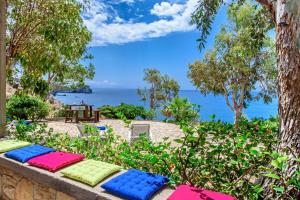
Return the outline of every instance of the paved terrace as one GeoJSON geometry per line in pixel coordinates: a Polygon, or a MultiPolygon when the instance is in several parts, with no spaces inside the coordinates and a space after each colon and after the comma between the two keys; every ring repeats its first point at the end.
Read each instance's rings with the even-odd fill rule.
{"type": "MultiPolygon", "coordinates": [[[[179,126],[175,124],[162,122],[158,121],[149,121],[137,120],[133,120],[132,123],[137,124],[149,124],[153,139],[154,142],[158,142],[162,141],[164,137],[168,137],[170,141],[183,137],[184,135],[179,126]]],[[[63,133],[68,133],[69,135],[74,137],[79,136],[79,131],[76,125],[76,123],[65,123],[63,118],[59,120],[51,121],[51,120],[46,122],[49,128],[53,128],[54,132],[63,133]]],[[[126,139],[128,138],[128,134],[130,130],[129,128],[125,126],[124,122],[122,120],[108,119],[104,119],[99,122],[95,124],[93,123],[94,125],[109,126],[113,128],[115,134],[121,136],[121,138],[126,139]]]]}

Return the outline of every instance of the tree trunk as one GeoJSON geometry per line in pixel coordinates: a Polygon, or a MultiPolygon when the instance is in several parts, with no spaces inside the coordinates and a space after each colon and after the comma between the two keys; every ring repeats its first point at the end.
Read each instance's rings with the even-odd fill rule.
{"type": "Polygon", "coordinates": [[[238,127],[238,123],[241,117],[242,117],[242,113],[241,109],[237,109],[233,112],[235,113],[234,124],[236,128],[238,127]]]}
{"type": "Polygon", "coordinates": [[[6,97],[6,60],[5,53],[6,55],[6,50],[5,46],[6,46],[5,42],[6,30],[6,0],[0,0],[0,137],[2,137],[5,135],[6,115],[5,107],[6,97]]]}
{"type": "MultiPolygon", "coordinates": [[[[278,151],[281,153],[287,153],[291,158],[296,157],[300,158],[300,0],[294,0],[287,1],[283,0],[278,0],[276,7],[276,44],[278,56],[279,105],[280,125],[278,151]]],[[[286,176],[290,177],[295,171],[298,164],[290,160],[286,176]]],[[[273,194],[272,189],[269,187],[272,180],[265,180],[264,184],[268,197],[271,198],[273,194]]]]}
{"type": "Polygon", "coordinates": [[[277,34],[276,39],[276,43],[278,55],[279,87],[279,105],[280,125],[279,142],[278,151],[284,152],[287,148],[292,150],[294,154],[300,158],[300,16],[300,2],[294,1],[295,2],[293,6],[297,6],[296,9],[287,8],[292,5],[286,5],[283,0],[277,2],[277,20],[276,30],[277,34]]]}

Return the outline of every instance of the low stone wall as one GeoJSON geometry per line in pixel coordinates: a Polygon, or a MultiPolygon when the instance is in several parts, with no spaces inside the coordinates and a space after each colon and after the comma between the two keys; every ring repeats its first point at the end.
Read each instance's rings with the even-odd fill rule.
{"type": "Polygon", "coordinates": [[[76,199],[64,193],[45,186],[41,184],[23,177],[18,173],[4,167],[0,167],[0,199],[7,200],[74,200],[76,199]]]}
{"type": "MultiPolygon", "coordinates": [[[[54,173],[34,167],[30,166],[26,163],[23,164],[19,162],[7,158],[2,154],[0,154],[0,200],[120,200],[120,198],[110,194],[99,186],[114,177],[123,173],[126,171],[119,172],[108,178],[94,187],[91,187],[85,184],[65,178],[59,171],[54,173]]],[[[173,191],[171,188],[165,187],[154,195],[154,197],[150,200],[166,200],[173,191]]]]}

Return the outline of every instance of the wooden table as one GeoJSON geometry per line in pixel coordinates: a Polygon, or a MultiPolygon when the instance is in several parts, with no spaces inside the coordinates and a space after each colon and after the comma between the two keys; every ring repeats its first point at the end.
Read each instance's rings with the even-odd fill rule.
{"type": "Polygon", "coordinates": [[[72,105],[67,105],[67,107],[72,114],[72,116],[74,112],[75,114],[76,122],[77,124],[79,120],[82,121],[88,121],[92,119],[93,117],[93,106],[95,105],[81,104],[70,104],[72,105]],[[83,117],[81,118],[79,117],[79,113],[82,112],[83,112],[83,117]],[[76,108],[77,107],[79,108],[76,108]]]}

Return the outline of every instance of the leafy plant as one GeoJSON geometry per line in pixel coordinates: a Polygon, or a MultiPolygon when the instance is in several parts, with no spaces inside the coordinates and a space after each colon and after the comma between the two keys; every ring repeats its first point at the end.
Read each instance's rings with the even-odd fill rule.
{"type": "Polygon", "coordinates": [[[96,127],[92,125],[86,124],[84,124],[83,127],[82,133],[85,135],[98,135],[100,132],[100,130],[96,127]]]}
{"type": "Polygon", "coordinates": [[[116,106],[105,105],[99,108],[101,115],[102,115],[108,118],[117,119],[121,119],[119,114],[117,113],[121,113],[128,119],[135,119],[141,117],[139,118],[145,119],[152,118],[153,116],[153,114],[149,111],[147,111],[144,107],[140,106],[131,105],[129,104],[121,103],[120,105],[116,106]]]}
{"type": "Polygon", "coordinates": [[[6,104],[7,114],[10,117],[14,119],[21,119],[25,120],[30,119],[34,121],[37,120],[46,118],[49,113],[49,105],[42,100],[42,98],[25,95],[14,95],[8,100],[6,104]]]}
{"type": "Polygon", "coordinates": [[[192,104],[185,98],[186,99],[180,98],[174,98],[169,104],[165,106],[163,110],[161,111],[164,116],[171,120],[173,120],[177,123],[184,121],[190,122],[199,121],[199,116],[200,106],[193,104],[192,104]]]}
{"type": "MultiPolygon", "coordinates": [[[[185,122],[180,123],[185,136],[170,142],[166,137],[163,141],[155,143],[149,141],[143,136],[130,146],[127,141],[114,134],[110,127],[103,138],[97,133],[85,138],[75,137],[71,137],[67,134],[55,133],[51,129],[47,129],[45,125],[33,123],[30,129],[21,124],[19,128],[10,130],[11,137],[42,144],[52,147],[58,150],[69,151],[84,154],[87,158],[91,158],[121,165],[125,168],[135,168],[168,176],[172,185],[184,183],[231,194],[238,199],[258,199],[265,198],[263,188],[255,181],[260,179],[262,174],[270,176],[278,180],[278,184],[274,188],[276,197],[283,197],[284,193],[292,187],[294,191],[299,191],[299,169],[295,170],[292,177],[283,176],[280,172],[285,162],[289,162],[286,158],[272,152],[277,144],[276,137],[278,130],[278,119],[273,119],[265,120],[257,119],[250,121],[245,119],[241,119],[239,128],[235,128],[234,125],[225,123],[219,121],[203,122],[197,125],[185,122]],[[272,164],[266,173],[266,165],[272,164]],[[288,189],[282,191],[282,187],[288,189]]],[[[296,199],[297,195],[292,198],[296,199]]]]}
{"type": "Polygon", "coordinates": [[[289,156],[280,154],[275,151],[271,153],[267,152],[264,153],[271,155],[272,159],[269,165],[265,166],[261,166],[261,169],[265,172],[261,174],[270,179],[265,179],[261,186],[267,185],[267,187],[272,191],[268,195],[269,198],[290,199],[297,199],[293,197],[297,197],[299,200],[300,190],[300,159],[294,158],[289,158],[289,156]],[[291,170],[288,167],[289,162],[295,162],[297,167],[291,170]],[[270,183],[269,180],[273,180],[270,183]],[[290,195],[293,194],[293,196],[290,195]]]}

